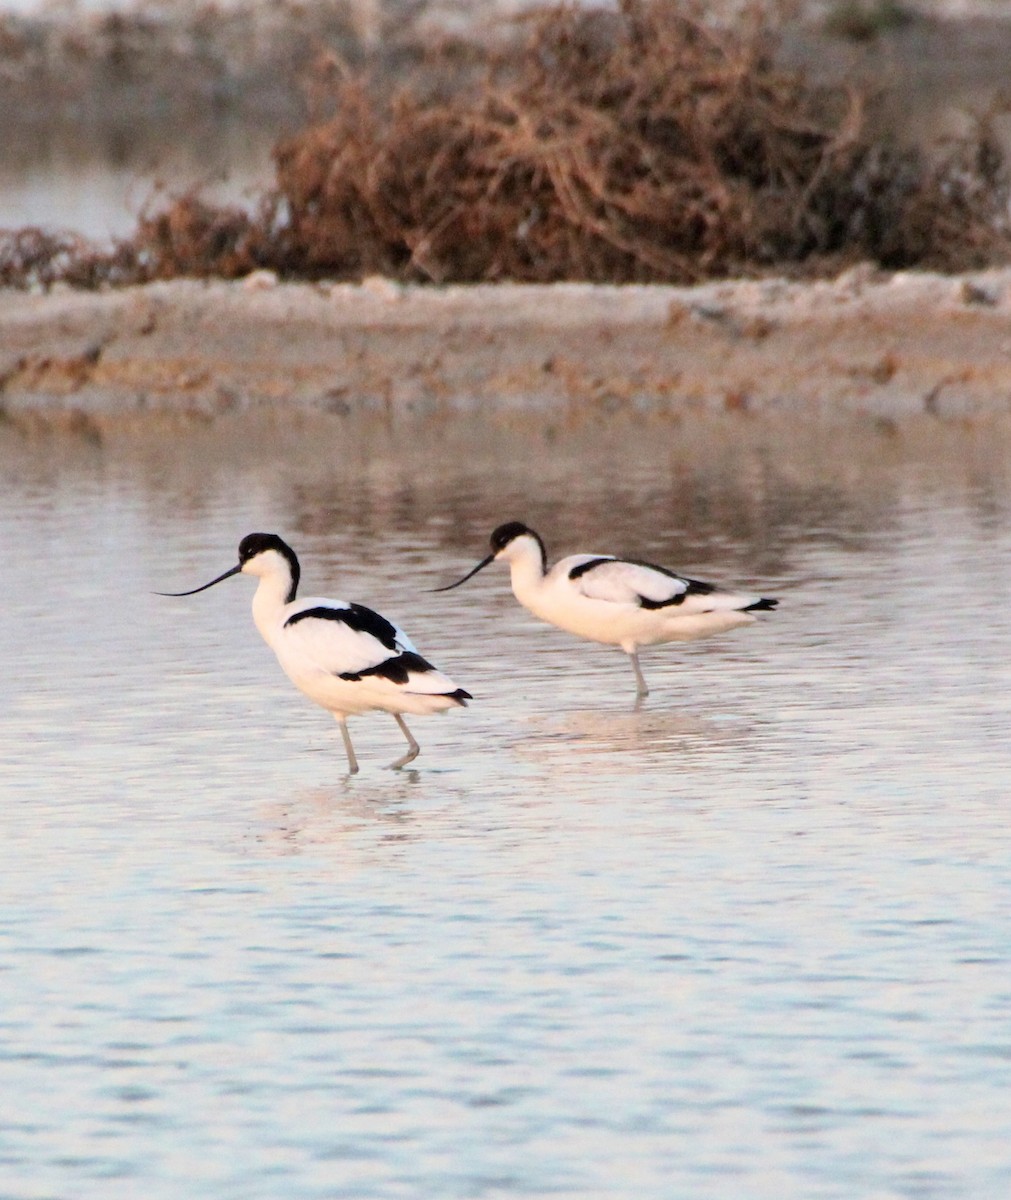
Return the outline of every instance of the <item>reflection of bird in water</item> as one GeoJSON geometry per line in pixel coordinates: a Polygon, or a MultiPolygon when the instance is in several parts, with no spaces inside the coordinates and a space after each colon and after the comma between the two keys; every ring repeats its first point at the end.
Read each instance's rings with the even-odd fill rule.
{"type": "Polygon", "coordinates": [[[585,554],[567,556],[549,569],[544,544],[539,535],[521,522],[510,522],[497,527],[491,536],[491,553],[460,580],[436,591],[455,589],[494,560],[502,560],[510,564],[512,589],[519,602],[536,616],[568,632],[595,642],[620,646],[631,658],[637,685],[637,701],[649,694],[638,659],[639,646],[679,641],[692,641],[755,622],[754,612],[774,609],[779,601],[750,594],[725,591],[652,564],[608,556],[585,554]]]}
{"type": "Polygon", "coordinates": [[[635,769],[648,777],[651,765],[666,774],[673,758],[683,769],[686,763],[702,761],[711,753],[723,756],[729,749],[742,749],[753,735],[754,725],[748,720],[714,719],[690,713],[673,713],[662,710],[645,710],[637,706],[631,711],[584,709],[546,712],[530,717],[525,723],[523,735],[509,748],[518,757],[535,763],[553,779],[553,786],[562,786],[559,778],[569,772],[573,778],[563,788],[578,793],[583,786],[580,762],[597,778],[610,770],[625,779],[630,768],[629,755],[635,756],[635,769]]]}
{"type": "Polygon", "coordinates": [[[398,845],[412,841],[418,836],[418,827],[408,802],[422,783],[422,775],[412,769],[400,773],[395,784],[390,781],[350,785],[350,780],[328,787],[309,789],[266,804],[262,810],[263,824],[254,837],[258,843],[283,855],[298,854],[313,846],[339,846],[345,870],[353,863],[364,864],[374,854],[383,862],[398,845]]]}
{"type": "Polygon", "coordinates": [[[313,597],[296,600],[301,567],[293,550],[276,534],[254,533],[243,538],[239,546],[238,564],[203,586],[181,593],[158,593],[175,596],[194,595],[239,572],[258,576],[260,581],[251,605],[255,624],[290,679],[308,697],[334,715],[340,725],[351,773],[357,772],[358,764],[346,724],[348,716],[375,710],[391,713],[408,741],[408,752],[392,765],[398,769],[413,760],[421,750],[401,716],[405,713],[424,715],[463,705],[472,697],[423,658],[403,631],[373,610],[357,604],[313,597]]]}

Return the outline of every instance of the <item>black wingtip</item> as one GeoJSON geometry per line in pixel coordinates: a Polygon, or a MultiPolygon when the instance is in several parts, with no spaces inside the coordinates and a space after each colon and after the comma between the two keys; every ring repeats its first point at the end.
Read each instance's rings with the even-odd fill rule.
{"type": "Polygon", "coordinates": [[[461,706],[465,707],[467,701],[472,700],[473,696],[468,692],[463,689],[457,689],[456,691],[446,694],[447,698],[455,701],[461,706]]]}
{"type": "Polygon", "coordinates": [[[746,612],[761,611],[770,611],[776,609],[780,600],[773,598],[762,598],[741,610],[746,612]]]}

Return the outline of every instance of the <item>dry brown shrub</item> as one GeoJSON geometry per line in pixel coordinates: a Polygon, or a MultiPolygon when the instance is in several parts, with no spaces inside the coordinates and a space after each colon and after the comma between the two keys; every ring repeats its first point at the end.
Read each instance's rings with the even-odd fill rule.
{"type": "Polygon", "coordinates": [[[96,275],[92,275],[84,265],[87,260],[95,257],[93,248],[86,240],[71,234],[54,233],[35,227],[27,227],[17,230],[0,232],[0,286],[11,287],[41,286],[46,289],[59,280],[72,281],[82,286],[96,286],[104,270],[101,265],[96,265],[96,275]]]}
{"type": "Polygon", "coordinates": [[[938,161],[870,134],[865,96],[853,88],[823,86],[777,66],[775,35],[757,8],[731,28],[713,25],[702,5],[671,0],[625,0],[617,13],[559,6],[533,16],[524,39],[487,52],[483,71],[462,90],[434,97],[417,83],[383,97],[359,77],[336,82],[331,119],[310,127],[277,148],[277,197],[288,216],[284,266],[301,274],[351,276],[372,272],[432,280],[656,280],[689,282],[716,275],[871,258],[889,266],[967,267],[1008,255],[1007,180],[1003,162],[983,132],[938,161]]]}
{"type": "MultiPolygon", "coordinates": [[[[135,234],[109,257],[108,278],[117,281],[188,275],[238,276],[265,266],[288,278],[355,278],[372,272],[415,281],[558,280],[691,282],[714,276],[778,271],[817,275],[862,258],[891,267],[920,266],[959,270],[1009,258],[1007,165],[985,130],[935,159],[871,133],[866,97],[854,88],[824,85],[777,65],[775,30],[756,8],[729,27],[714,24],[694,0],[625,0],[615,12],[563,6],[542,10],[519,26],[517,35],[470,54],[462,68],[452,49],[433,53],[417,78],[396,88],[332,70],[316,99],[327,112],[275,149],[276,183],[252,213],[210,206],[191,194],[141,221],[135,234]]],[[[95,256],[72,269],[99,278],[104,267],[95,256]]]]}
{"type": "Polygon", "coordinates": [[[261,265],[260,256],[269,256],[262,244],[262,227],[241,208],[213,205],[203,200],[197,193],[190,192],[177,198],[160,210],[142,215],[134,236],[126,245],[133,259],[133,270],[145,279],[166,279],[181,275],[237,277],[247,274],[261,265]]]}

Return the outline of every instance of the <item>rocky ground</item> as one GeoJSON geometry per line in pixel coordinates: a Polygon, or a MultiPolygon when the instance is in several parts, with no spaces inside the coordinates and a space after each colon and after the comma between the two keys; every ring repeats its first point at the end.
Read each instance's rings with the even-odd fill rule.
{"type": "Polygon", "coordinates": [[[1006,423],[1011,415],[1011,270],[959,277],[918,274],[887,275],[858,267],[832,282],[799,284],[777,281],[718,283],[694,288],[585,286],[404,288],[376,278],[359,285],[285,285],[261,275],[236,283],[182,281],[100,293],[0,294],[0,402],[6,431],[27,434],[65,427],[97,436],[163,422],[208,422],[226,415],[259,411],[291,418],[318,413],[342,421],[405,424],[472,413],[500,423],[521,412],[572,425],[622,411],[649,419],[706,413],[829,418],[858,414],[884,426],[911,417],[1006,423]]]}

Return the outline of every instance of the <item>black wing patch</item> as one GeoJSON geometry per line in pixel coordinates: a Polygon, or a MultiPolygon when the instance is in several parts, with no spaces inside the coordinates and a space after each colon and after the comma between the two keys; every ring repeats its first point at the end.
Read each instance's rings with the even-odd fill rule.
{"type": "Polygon", "coordinates": [[[346,672],[339,675],[342,680],[356,682],[367,676],[376,676],[385,678],[396,684],[407,684],[410,672],[422,674],[437,669],[416,652],[404,652],[358,672],[346,672]]]}
{"type": "Polygon", "coordinates": [[[569,572],[569,580],[575,580],[601,564],[616,561],[613,557],[597,557],[577,565],[572,568],[569,572]]]}
{"type": "MultiPolygon", "coordinates": [[[[390,650],[397,650],[396,628],[387,619],[367,607],[352,603],[346,608],[337,608],[320,606],[304,610],[294,614],[284,623],[286,627],[311,618],[341,622],[353,630],[369,634],[390,650]]],[[[370,669],[371,673],[376,673],[377,669],[370,669]]]]}
{"type": "Polygon", "coordinates": [[[763,597],[754,603],[745,607],[742,611],[748,612],[755,611],[767,611],[774,610],[778,605],[778,599],[772,598],[765,598],[763,597]]]}
{"type": "MultiPolygon", "coordinates": [[[[407,684],[411,672],[422,674],[437,669],[416,652],[404,652],[397,656],[358,672],[346,672],[339,675],[340,680],[357,682],[366,677],[373,676],[385,678],[396,684],[407,684]]],[[[473,699],[472,695],[461,687],[452,692],[443,694],[449,699],[453,700],[462,706],[466,706],[467,701],[473,699]]]]}
{"type": "Polygon", "coordinates": [[[685,590],[667,599],[658,601],[641,596],[639,597],[640,605],[643,609],[653,610],[682,604],[687,596],[694,595],[707,595],[713,593],[716,589],[716,585],[706,582],[686,578],[652,565],[643,563],[636,565],[649,566],[683,582],[687,584],[685,590]]]}

